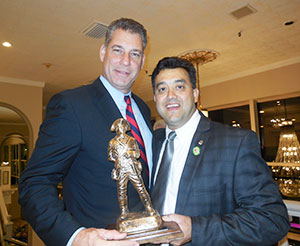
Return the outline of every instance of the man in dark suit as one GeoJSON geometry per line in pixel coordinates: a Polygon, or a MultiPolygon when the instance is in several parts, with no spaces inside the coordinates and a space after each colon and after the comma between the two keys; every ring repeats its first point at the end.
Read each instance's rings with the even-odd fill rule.
{"type": "Polygon", "coordinates": [[[249,130],[235,128],[211,121],[204,116],[195,106],[199,92],[196,88],[196,78],[194,66],[188,61],[175,57],[161,59],[152,73],[152,83],[157,110],[167,124],[166,129],[159,129],[153,133],[153,169],[152,182],[155,186],[151,189],[154,208],[158,209],[164,215],[163,220],[177,222],[184,233],[184,239],[170,242],[175,245],[227,245],[265,245],[271,245],[279,241],[287,234],[289,227],[289,221],[286,208],[277,187],[272,178],[269,168],[261,157],[259,144],[255,133],[249,130]],[[170,162],[164,162],[165,156],[170,156],[169,152],[173,153],[170,162]],[[164,171],[165,163],[169,164],[168,173],[164,171]],[[166,136],[176,136],[171,138],[166,141],[166,136]],[[173,152],[169,150],[172,144],[173,152]]]}
{"type": "MultiPolygon", "coordinates": [[[[146,104],[138,97],[131,93],[131,88],[143,65],[145,57],[144,52],[147,41],[146,31],[141,24],[131,19],[122,18],[111,23],[106,34],[105,43],[100,49],[100,59],[103,63],[103,75],[91,84],[62,92],[54,96],[48,104],[45,118],[40,128],[39,136],[34,151],[28,164],[21,177],[19,186],[20,202],[24,216],[47,246],[84,245],[136,245],[136,242],[108,242],[103,239],[119,239],[125,235],[120,235],[115,231],[108,231],[98,228],[104,228],[109,224],[114,224],[120,214],[116,183],[110,176],[115,163],[108,161],[107,151],[109,141],[116,135],[109,130],[116,119],[127,116],[126,110],[129,104],[140,131],[146,151],[146,160],[140,162],[144,163],[142,175],[145,185],[148,185],[148,173],[152,165],[152,151],[151,147],[152,137],[150,117],[150,111],[146,104]],[[57,197],[57,186],[59,182],[63,182],[63,201],[57,197]],[[123,96],[127,96],[125,101],[123,96]]],[[[129,184],[128,188],[129,204],[129,210],[143,206],[133,186],[129,184]]]]}

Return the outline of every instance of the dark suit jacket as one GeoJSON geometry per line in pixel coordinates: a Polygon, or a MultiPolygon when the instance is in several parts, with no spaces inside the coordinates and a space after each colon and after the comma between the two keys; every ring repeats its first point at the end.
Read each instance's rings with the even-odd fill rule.
{"type": "MultiPolygon", "coordinates": [[[[98,78],[94,83],[74,89],[65,91],[54,96],[49,102],[45,119],[40,128],[39,135],[33,154],[26,168],[21,176],[19,188],[20,196],[19,202],[22,208],[23,214],[43,241],[49,246],[65,245],[73,233],[80,227],[89,227],[104,228],[109,224],[114,224],[120,214],[117,196],[117,184],[110,176],[115,163],[108,161],[107,149],[109,141],[116,135],[110,131],[112,123],[118,118],[122,117],[112,98],[98,78]],[[63,201],[58,199],[56,185],[63,180],[63,201]]],[[[134,99],[151,130],[150,111],[146,104],[139,98],[133,94],[134,99]]],[[[129,182],[128,193],[130,210],[140,204],[140,200],[136,191],[129,182]]],[[[146,172],[144,170],[142,174],[146,184],[148,184],[146,172]]]]}
{"type": "MultiPolygon", "coordinates": [[[[289,230],[289,221],[286,208],[277,187],[272,178],[269,168],[261,157],[259,144],[255,133],[248,130],[235,128],[208,120],[201,112],[201,119],[193,138],[180,182],[175,213],[192,217],[192,241],[186,245],[216,245],[220,246],[231,245],[241,246],[246,245],[271,245],[284,237],[289,230]],[[200,155],[194,155],[192,151],[195,146],[200,146],[200,155]]],[[[158,129],[153,136],[153,175],[156,168],[160,150],[165,137],[165,129],[158,129]]]]}

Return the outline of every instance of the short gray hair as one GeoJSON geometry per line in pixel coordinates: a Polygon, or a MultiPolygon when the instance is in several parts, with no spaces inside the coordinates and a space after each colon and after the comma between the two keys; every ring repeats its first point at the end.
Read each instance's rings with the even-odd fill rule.
{"type": "Polygon", "coordinates": [[[145,50],[147,43],[147,33],[143,25],[132,19],[126,18],[121,18],[112,22],[108,27],[105,38],[105,47],[107,47],[111,40],[113,34],[115,30],[120,29],[127,31],[130,31],[131,33],[135,33],[139,34],[142,40],[143,51],[145,50]]]}

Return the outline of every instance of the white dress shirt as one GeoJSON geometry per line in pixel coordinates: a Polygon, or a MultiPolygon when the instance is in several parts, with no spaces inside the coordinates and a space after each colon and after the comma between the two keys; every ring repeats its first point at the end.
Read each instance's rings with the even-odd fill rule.
{"type": "MultiPolygon", "coordinates": [[[[163,207],[163,211],[162,214],[165,215],[175,212],[177,198],[180,180],[183,171],[190,147],[192,139],[194,135],[198,125],[201,117],[197,109],[192,116],[186,124],[179,128],[175,130],[176,134],[174,141],[174,152],[172,160],[170,167],[170,171],[168,181],[167,179],[166,195],[163,207]]],[[[154,178],[154,185],[155,183],[161,160],[165,148],[166,138],[161,149],[160,155],[154,178]]],[[[166,137],[172,131],[167,125],[166,130],[166,137]]],[[[161,244],[161,246],[167,246],[170,244],[161,244]]]]}
{"type": "MultiPolygon", "coordinates": [[[[174,140],[174,152],[172,160],[170,167],[169,179],[167,180],[166,195],[163,207],[163,215],[169,214],[175,212],[177,198],[179,185],[181,177],[183,171],[190,147],[192,139],[194,135],[198,125],[201,117],[197,109],[187,123],[183,126],[175,130],[176,134],[176,138],[174,140]]],[[[160,164],[163,152],[165,148],[166,140],[165,140],[162,147],[158,163],[155,174],[155,178],[154,183],[155,184],[156,179],[160,164]]],[[[173,131],[166,126],[166,137],[170,133],[168,132],[173,131]]]]}

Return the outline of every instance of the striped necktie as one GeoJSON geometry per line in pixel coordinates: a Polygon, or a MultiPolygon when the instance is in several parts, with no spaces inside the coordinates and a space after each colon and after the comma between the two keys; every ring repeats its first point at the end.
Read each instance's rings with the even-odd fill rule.
{"type": "Polygon", "coordinates": [[[143,139],[137,123],[132,109],[131,101],[130,96],[125,96],[124,99],[127,105],[126,110],[126,117],[131,127],[131,132],[133,136],[136,140],[138,144],[140,151],[141,157],[140,161],[141,161],[144,167],[146,167],[146,172],[149,179],[149,169],[147,161],[145,147],[143,139]]]}

